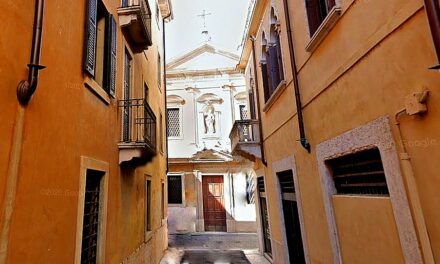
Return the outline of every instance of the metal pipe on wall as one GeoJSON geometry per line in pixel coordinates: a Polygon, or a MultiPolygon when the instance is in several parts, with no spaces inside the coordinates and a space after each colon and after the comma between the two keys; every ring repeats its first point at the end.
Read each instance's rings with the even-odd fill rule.
{"type": "Polygon", "coordinates": [[[305,135],[304,121],[303,117],[301,100],[300,93],[297,68],[296,65],[296,59],[293,42],[289,10],[288,0],[283,0],[284,4],[284,8],[286,20],[287,32],[289,48],[290,60],[293,78],[293,81],[295,93],[296,106],[297,110],[298,121],[300,136],[300,143],[310,154],[311,148],[310,144],[305,135]]]}
{"type": "Polygon", "coordinates": [[[166,20],[172,16],[171,10],[167,16],[163,18],[162,23],[163,43],[163,62],[164,88],[164,97],[165,95],[164,102],[165,122],[165,132],[166,136],[165,138],[166,144],[165,142],[166,152],[166,174],[168,174],[169,170],[169,160],[168,139],[168,120],[167,99],[167,91],[166,70],[166,32],[165,30],[166,20]]]}
{"type": "Polygon", "coordinates": [[[38,76],[39,70],[45,69],[45,66],[40,65],[40,59],[42,39],[43,22],[44,14],[44,0],[36,0],[35,5],[32,46],[30,63],[27,65],[29,69],[28,79],[20,82],[17,88],[17,97],[21,105],[27,105],[37,88],[38,82],[38,76]]]}
{"type": "Polygon", "coordinates": [[[439,4],[437,0],[424,0],[424,4],[430,28],[434,46],[436,51],[438,63],[437,65],[430,68],[431,69],[440,69],[440,9],[439,4]]]}

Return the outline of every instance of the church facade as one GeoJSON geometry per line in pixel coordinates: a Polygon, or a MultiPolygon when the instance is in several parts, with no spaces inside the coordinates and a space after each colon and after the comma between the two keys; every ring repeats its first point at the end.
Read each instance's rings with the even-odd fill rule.
{"type": "Polygon", "coordinates": [[[239,59],[236,55],[219,49],[209,44],[205,44],[167,64],[167,96],[169,160],[168,189],[169,233],[185,233],[211,231],[218,232],[256,232],[256,223],[255,206],[247,191],[252,186],[252,162],[240,157],[234,157],[231,153],[231,143],[229,135],[235,121],[249,118],[245,81],[243,74],[235,69],[239,59]]]}

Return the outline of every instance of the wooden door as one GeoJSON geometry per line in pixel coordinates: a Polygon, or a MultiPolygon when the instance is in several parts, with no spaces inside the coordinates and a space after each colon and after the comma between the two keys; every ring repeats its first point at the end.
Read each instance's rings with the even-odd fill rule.
{"type": "Polygon", "coordinates": [[[205,231],[226,232],[226,211],[224,205],[224,183],[223,176],[203,176],[202,180],[203,192],[203,199],[204,219],[205,231]]]}

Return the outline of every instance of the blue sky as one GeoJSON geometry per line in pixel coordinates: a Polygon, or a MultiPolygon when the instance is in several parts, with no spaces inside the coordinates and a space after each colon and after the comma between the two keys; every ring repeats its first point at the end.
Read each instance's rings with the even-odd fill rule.
{"type": "Polygon", "coordinates": [[[203,30],[203,22],[202,18],[197,16],[205,10],[212,15],[206,17],[206,22],[211,38],[211,44],[217,47],[234,53],[240,56],[241,50],[237,48],[241,43],[246,20],[247,11],[251,0],[172,0],[174,16],[174,20],[167,24],[166,32],[167,44],[167,56],[168,60],[179,56],[203,44],[206,38],[201,33],[203,30]]]}

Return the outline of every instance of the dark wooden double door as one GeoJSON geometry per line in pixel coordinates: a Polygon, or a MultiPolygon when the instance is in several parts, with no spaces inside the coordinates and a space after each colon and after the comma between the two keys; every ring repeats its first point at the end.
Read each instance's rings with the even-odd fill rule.
{"type": "Polygon", "coordinates": [[[205,231],[218,232],[226,232],[226,211],[224,205],[224,181],[223,176],[203,176],[202,179],[203,203],[204,217],[204,221],[205,231]]]}

